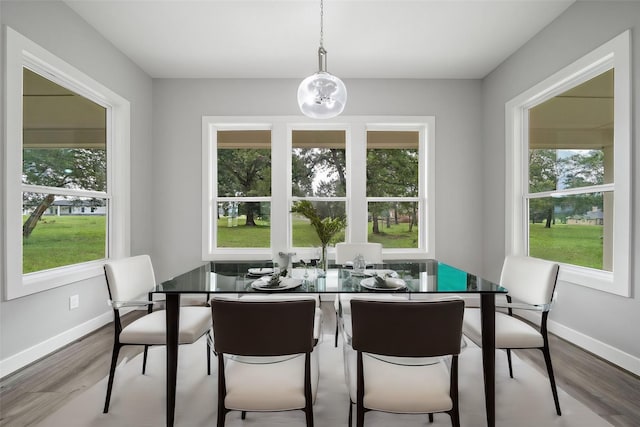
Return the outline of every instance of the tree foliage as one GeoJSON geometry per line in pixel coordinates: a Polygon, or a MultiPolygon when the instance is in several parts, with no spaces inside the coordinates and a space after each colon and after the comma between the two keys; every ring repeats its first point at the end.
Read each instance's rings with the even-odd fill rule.
{"type": "MultiPolygon", "coordinates": [[[[219,149],[218,154],[218,192],[220,196],[240,196],[247,197],[268,196],[271,192],[271,151],[263,149],[219,149]]],[[[256,226],[255,218],[261,214],[261,204],[257,202],[247,202],[242,205],[246,216],[246,226],[256,226]]]]}
{"type": "MultiPolygon", "coordinates": [[[[106,191],[106,150],[96,149],[23,149],[23,173],[22,182],[26,184],[51,187],[80,189],[96,191],[106,191]]],[[[23,238],[28,238],[37,225],[38,221],[55,200],[55,194],[30,193],[26,192],[23,195],[23,206],[35,208],[23,225],[23,238]]]]}
{"type": "MultiPolygon", "coordinates": [[[[558,156],[559,150],[551,149],[537,149],[529,151],[529,193],[546,192],[566,188],[576,188],[604,184],[604,154],[602,150],[574,151],[570,155],[558,156]]],[[[599,193],[591,193],[555,198],[550,197],[531,199],[529,204],[531,221],[535,223],[545,221],[545,227],[550,229],[557,211],[562,212],[564,216],[582,214],[594,207],[602,208],[602,198],[599,193]]]]}

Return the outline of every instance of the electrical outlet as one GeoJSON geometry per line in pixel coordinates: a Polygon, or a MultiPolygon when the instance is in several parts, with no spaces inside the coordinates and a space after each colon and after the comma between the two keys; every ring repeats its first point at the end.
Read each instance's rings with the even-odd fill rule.
{"type": "Polygon", "coordinates": [[[75,309],[79,307],[79,295],[76,294],[69,297],[69,310],[71,310],[75,309]]]}

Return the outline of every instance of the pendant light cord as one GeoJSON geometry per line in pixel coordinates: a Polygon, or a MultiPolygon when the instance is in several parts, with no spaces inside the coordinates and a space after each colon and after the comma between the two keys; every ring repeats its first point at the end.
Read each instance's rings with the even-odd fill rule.
{"type": "Polygon", "coordinates": [[[320,3],[320,47],[323,48],[323,17],[324,13],[323,6],[323,0],[321,0],[320,3]]]}

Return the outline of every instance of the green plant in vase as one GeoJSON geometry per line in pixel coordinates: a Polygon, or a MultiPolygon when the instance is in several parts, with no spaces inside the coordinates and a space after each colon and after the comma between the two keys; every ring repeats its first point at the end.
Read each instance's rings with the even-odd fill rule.
{"type": "Polygon", "coordinates": [[[345,217],[327,217],[321,218],[312,203],[306,200],[293,202],[291,212],[300,214],[308,219],[315,230],[320,241],[322,250],[321,261],[322,270],[326,271],[327,265],[327,247],[334,237],[345,229],[347,224],[345,217]]]}

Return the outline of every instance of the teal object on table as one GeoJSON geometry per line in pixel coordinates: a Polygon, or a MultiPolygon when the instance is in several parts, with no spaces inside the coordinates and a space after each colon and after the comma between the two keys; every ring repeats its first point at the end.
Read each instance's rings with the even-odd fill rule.
{"type": "Polygon", "coordinates": [[[467,274],[466,272],[442,263],[438,263],[437,287],[438,291],[463,291],[467,289],[467,274]]]}

